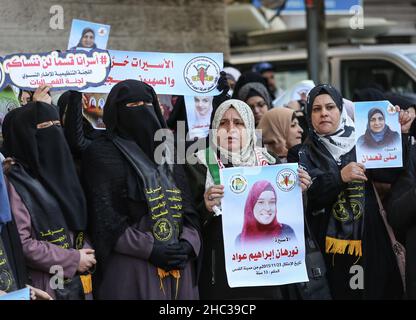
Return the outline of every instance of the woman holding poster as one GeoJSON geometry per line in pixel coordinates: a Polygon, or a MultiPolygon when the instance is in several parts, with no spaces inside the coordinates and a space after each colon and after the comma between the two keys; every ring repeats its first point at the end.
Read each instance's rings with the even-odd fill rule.
{"type": "MultiPolygon", "coordinates": [[[[387,172],[380,170],[365,170],[364,166],[356,162],[355,147],[355,131],[354,124],[343,107],[341,94],[331,85],[319,85],[310,91],[307,102],[307,116],[311,129],[309,138],[300,151],[300,164],[306,167],[314,182],[308,191],[308,200],[307,217],[322,249],[325,248],[327,266],[331,293],[334,299],[397,299],[401,297],[403,290],[399,271],[386,229],[381,218],[372,185],[372,181],[380,181],[380,176],[387,172]],[[360,270],[361,276],[360,284],[351,287],[353,270],[360,270]]],[[[403,127],[409,121],[403,114],[400,119],[403,127]]]]}
{"type": "MultiPolygon", "coordinates": [[[[248,105],[242,101],[235,99],[231,99],[224,102],[217,108],[211,126],[213,130],[209,148],[196,153],[198,164],[188,167],[188,180],[192,181],[194,196],[203,226],[204,255],[201,274],[199,283],[200,295],[202,299],[243,299],[247,298],[274,299],[288,298],[287,286],[252,287],[248,288],[229,288],[226,276],[224,250],[224,241],[222,232],[221,201],[224,191],[219,179],[219,169],[226,167],[265,166],[266,165],[280,163],[279,159],[272,156],[263,148],[256,147],[255,122],[253,113],[248,105]]],[[[304,191],[311,183],[308,174],[301,170],[299,176],[304,191]]]]}

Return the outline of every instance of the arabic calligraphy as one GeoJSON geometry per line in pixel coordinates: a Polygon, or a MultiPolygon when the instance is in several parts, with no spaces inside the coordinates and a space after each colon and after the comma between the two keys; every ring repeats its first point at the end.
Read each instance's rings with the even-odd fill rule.
{"type": "Polygon", "coordinates": [[[264,250],[252,253],[247,254],[247,253],[242,254],[238,253],[233,254],[232,259],[234,261],[240,262],[248,259],[248,261],[257,261],[261,259],[268,260],[279,259],[286,256],[290,258],[300,253],[297,246],[293,248],[295,249],[289,250],[281,248],[280,250],[276,249],[277,250],[273,249],[269,251],[264,251],[264,250]]]}
{"type": "Polygon", "coordinates": [[[149,71],[149,69],[173,69],[174,67],[174,61],[170,59],[165,59],[160,63],[156,64],[152,64],[147,61],[147,60],[135,58],[135,57],[130,61],[128,56],[125,57],[125,60],[118,62],[115,61],[115,57],[113,55],[111,63],[111,67],[124,67],[128,66],[135,67],[139,68],[144,71],[149,71]]]}
{"type": "Polygon", "coordinates": [[[383,155],[380,153],[376,154],[378,155],[363,155],[362,158],[361,162],[364,163],[368,162],[369,161],[382,161],[386,162],[390,161],[395,160],[397,159],[397,155],[392,155],[391,153],[383,158],[383,155]]]}
{"type": "Polygon", "coordinates": [[[75,88],[79,89],[103,84],[110,70],[111,59],[107,51],[95,49],[89,52],[83,51],[71,51],[60,53],[56,51],[40,54],[17,54],[6,56],[3,62],[5,73],[9,74],[10,81],[15,85],[21,88],[30,89],[36,88],[42,85],[48,85],[55,89],[60,88],[75,88]]]}

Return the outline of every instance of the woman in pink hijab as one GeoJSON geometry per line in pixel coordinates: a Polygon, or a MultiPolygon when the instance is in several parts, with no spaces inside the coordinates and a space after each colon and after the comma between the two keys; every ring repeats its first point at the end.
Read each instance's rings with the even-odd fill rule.
{"type": "Polygon", "coordinates": [[[252,187],[249,193],[245,204],[244,215],[244,223],[242,231],[235,241],[241,245],[254,242],[268,242],[272,243],[277,241],[277,239],[282,239],[287,237],[290,239],[295,239],[295,234],[293,230],[290,226],[278,222],[277,217],[277,197],[275,189],[273,187],[268,181],[263,180],[255,183],[252,187]]]}

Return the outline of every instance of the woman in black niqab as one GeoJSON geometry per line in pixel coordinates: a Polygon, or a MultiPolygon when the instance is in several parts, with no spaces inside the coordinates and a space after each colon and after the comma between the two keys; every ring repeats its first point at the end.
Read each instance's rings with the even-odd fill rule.
{"type": "Polygon", "coordinates": [[[33,178],[38,179],[44,186],[57,200],[67,223],[69,230],[74,231],[85,231],[87,221],[85,197],[77,176],[71,154],[60,126],[59,116],[55,108],[43,102],[32,102],[14,112],[10,116],[16,119],[9,125],[3,126],[4,145],[8,155],[12,156],[22,164],[26,170],[33,178]],[[45,128],[37,128],[41,124],[45,124],[45,128]]]}

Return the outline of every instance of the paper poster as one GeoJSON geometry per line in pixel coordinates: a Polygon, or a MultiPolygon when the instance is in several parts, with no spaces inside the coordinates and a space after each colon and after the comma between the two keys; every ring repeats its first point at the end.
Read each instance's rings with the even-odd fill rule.
{"type": "Polygon", "coordinates": [[[363,164],[367,168],[379,168],[402,167],[402,152],[401,127],[399,121],[399,113],[393,105],[388,101],[372,101],[370,102],[355,102],[355,120],[356,152],[357,162],[363,164]]]}
{"type": "Polygon", "coordinates": [[[72,49],[71,50],[79,48],[92,49],[98,48],[99,49],[106,49],[109,37],[110,29],[110,25],[101,24],[83,20],[73,19],[72,22],[70,35],[68,45],[68,49],[72,49]]]}
{"type": "Polygon", "coordinates": [[[83,115],[90,123],[94,129],[101,130],[105,130],[105,125],[103,121],[103,113],[104,107],[108,94],[104,93],[84,93],[83,96],[84,96],[82,105],[83,105],[82,111],[83,115]]]}
{"type": "Polygon", "coordinates": [[[207,137],[209,132],[211,115],[213,108],[212,104],[213,98],[212,96],[184,96],[185,102],[186,110],[188,125],[188,134],[190,139],[199,138],[203,138],[207,137]]]}
{"type": "Polygon", "coordinates": [[[7,294],[3,295],[0,296],[0,300],[30,300],[30,289],[26,287],[26,288],[19,290],[14,291],[7,294]]]}
{"type": "Polygon", "coordinates": [[[157,94],[180,95],[217,95],[220,93],[216,88],[217,83],[223,66],[223,53],[171,53],[149,52],[138,52],[109,50],[111,57],[111,71],[104,85],[92,89],[88,89],[89,92],[104,93],[108,93],[114,85],[124,80],[131,79],[142,81],[152,86],[155,90],[157,94]]]}
{"type": "Polygon", "coordinates": [[[268,286],[309,281],[306,270],[305,259],[304,226],[302,196],[297,174],[298,164],[282,164],[273,166],[228,168],[220,170],[221,182],[224,186],[224,197],[221,202],[225,257],[227,278],[230,287],[268,286]]]}
{"type": "Polygon", "coordinates": [[[110,70],[110,57],[107,51],[96,49],[88,52],[83,50],[70,51],[60,53],[55,51],[46,53],[35,54],[27,53],[20,53],[9,55],[4,57],[3,66],[6,77],[6,81],[20,88],[33,91],[42,85],[48,85],[52,86],[52,90],[79,90],[101,85],[106,79],[110,70]]]}
{"type": "Polygon", "coordinates": [[[1,133],[1,127],[4,119],[7,113],[12,110],[18,107],[20,107],[20,104],[12,88],[7,86],[4,90],[0,91],[0,135],[1,133]]]}
{"type": "Polygon", "coordinates": [[[3,60],[0,56],[0,91],[7,85],[6,81],[6,77],[3,67],[3,60]]]}

